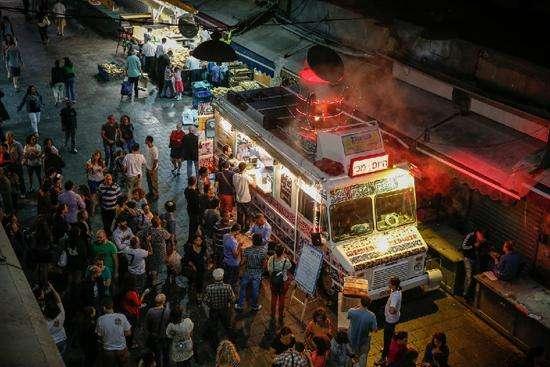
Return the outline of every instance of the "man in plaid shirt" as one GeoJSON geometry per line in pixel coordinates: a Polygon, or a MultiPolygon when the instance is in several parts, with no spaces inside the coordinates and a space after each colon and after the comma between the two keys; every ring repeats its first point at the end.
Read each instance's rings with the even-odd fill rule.
{"type": "MultiPolygon", "coordinates": [[[[223,282],[224,274],[224,269],[218,268],[213,271],[214,283],[207,286],[205,292],[204,303],[208,310],[210,327],[213,335],[217,336],[218,325],[221,324],[225,330],[224,333],[230,331],[231,307],[236,298],[232,288],[230,285],[223,282]]],[[[217,345],[217,339],[215,336],[212,340],[217,345]]]]}
{"type": "Polygon", "coordinates": [[[300,342],[296,342],[293,348],[291,348],[275,357],[273,362],[273,366],[280,367],[310,367],[310,361],[308,357],[304,353],[304,344],[300,342]]]}

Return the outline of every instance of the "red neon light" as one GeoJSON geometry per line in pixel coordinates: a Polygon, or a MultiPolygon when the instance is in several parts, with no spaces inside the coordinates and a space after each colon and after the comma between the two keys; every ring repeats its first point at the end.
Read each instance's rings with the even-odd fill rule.
{"type": "Polygon", "coordinates": [[[301,79],[309,83],[318,84],[328,84],[329,82],[321,78],[310,68],[306,67],[300,71],[298,75],[299,75],[301,79]]]}

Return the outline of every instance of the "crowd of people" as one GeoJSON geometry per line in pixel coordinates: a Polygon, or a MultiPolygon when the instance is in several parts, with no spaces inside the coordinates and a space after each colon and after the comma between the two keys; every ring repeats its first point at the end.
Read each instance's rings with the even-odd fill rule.
{"type": "MultiPolygon", "coordinates": [[[[1,222],[29,279],[53,340],[63,358],[77,348],[83,366],[125,366],[130,363],[132,350],[142,366],[190,366],[199,349],[193,342],[196,325],[204,324],[206,338],[215,352],[216,366],[233,367],[240,365],[240,357],[235,345],[236,317],[247,309],[253,314],[261,310],[260,296],[265,282],[270,290],[270,325],[276,333],[271,345],[274,367],[366,366],[372,334],[380,329],[368,298],[361,299],[361,306],[348,310],[349,330],[337,330],[324,307],[315,310],[302,338],[285,323],[285,302],[295,265],[272,233],[268,218],[253,210],[251,194],[244,163],[232,165],[233,155],[230,146],[223,147],[215,173],[198,164],[198,133],[193,126],[187,131],[178,123],[160,149],[170,148],[171,174],[179,177],[184,160],[186,166],[187,186],[184,191],[188,221],[186,229],[178,222],[176,201],[167,200],[158,212],[153,209],[159,201],[159,148],[152,136],[136,142],[131,117],[110,115],[98,130],[104,150],[95,150],[82,165],[86,177],[67,177],[63,171],[65,164],[61,153],[51,138],[39,139],[40,116],[44,101],[36,86],[30,84],[18,107],[27,111],[33,132],[21,143],[12,131],[4,133],[0,126],[0,172],[1,222]],[[35,207],[35,219],[26,229],[22,226],[19,216],[22,200],[35,207]],[[204,318],[191,319],[191,309],[199,309],[204,318]],[[187,233],[185,244],[177,244],[181,233],[187,233]]],[[[434,333],[422,356],[408,345],[408,332],[399,329],[402,295],[399,278],[393,277],[389,283],[390,294],[384,309],[383,350],[377,365],[389,367],[448,367],[449,350],[445,334],[439,331],[434,333]]],[[[147,38],[139,51],[131,49],[127,61],[128,77],[137,98],[139,77],[144,70],[156,79],[162,96],[180,98],[184,88],[181,69],[170,67],[170,50],[166,49],[164,39],[155,49],[147,38]]],[[[55,104],[64,104],[59,116],[66,152],[77,153],[76,136],[77,120],[74,65],[68,57],[51,68],[51,87],[55,104]]],[[[7,74],[15,89],[24,64],[10,19],[4,16],[0,22],[4,60],[7,74]]],[[[479,263],[484,236],[480,229],[466,237],[463,246],[466,257],[466,292],[470,287],[471,277],[479,263]]],[[[496,274],[504,279],[515,276],[519,270],[512,243],[506,243],[502,257],[492,252],[496,274]]],[[[65,8],[59,1],[52,12],[59,36],[64,36],[65,8]]],[[[47,43],[48,14],[42,10],[36,18],[43,43],[47,43]]],[[[224,76],[219,65],[208,65],[213,83],[220,83],[224,76]]],[[[11,118],[4,106],[0,103],[0,123],[11,118]]],[[[201,67],[190,65],[190,80],[201,67]]]]}

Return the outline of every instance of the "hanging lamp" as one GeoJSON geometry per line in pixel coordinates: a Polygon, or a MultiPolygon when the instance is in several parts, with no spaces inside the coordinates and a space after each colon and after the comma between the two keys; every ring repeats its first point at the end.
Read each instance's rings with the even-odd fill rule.
{"type": "Polygon", "coordinates": [[[214,31],[211,36],[211,39],[203,42],[197,46],[194,50],[190,52],[191,55],[199,60],[215,62],[228,62],[237,60],[237,55],[233,48],[229,45],[221,40],[221,33],[218,31],[214,31]]]}

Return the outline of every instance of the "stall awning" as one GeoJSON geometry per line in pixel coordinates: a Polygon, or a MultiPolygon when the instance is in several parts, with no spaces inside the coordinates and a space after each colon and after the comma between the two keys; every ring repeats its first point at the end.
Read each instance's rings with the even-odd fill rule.
{"type": "Polygon", "coordinates": [[[224,28],[229,29],[235,27],[242,21],[263,12],[267,10],[267,7],[258,5],[251,1],[230,0],[218,1],[190,0],[180,1],[195,9],[197,17],[200,23],[204,21],[207,28],[224,28]]]}
{"type": "Polygon", "coordinates": [[[247,32],[232,38],[232,43],[235,49],[242,60],[248,64],[257,68],[273,76],[276,68],[281,64],[280,66],[295,74],[302,69],[306,58],[307,51],[313,44],[313,43],[286,29],[279,25],[271,23],[257,27],[247,32]]]}

